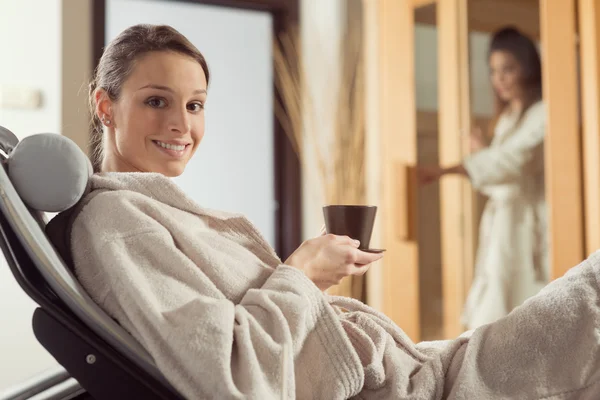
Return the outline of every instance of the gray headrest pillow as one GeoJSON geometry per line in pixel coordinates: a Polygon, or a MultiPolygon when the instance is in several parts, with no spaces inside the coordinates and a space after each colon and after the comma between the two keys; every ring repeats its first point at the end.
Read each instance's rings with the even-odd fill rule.
{"type": "Polygon", "coordinates": [[[9,178],[23,201],[32,209],[47,212],[60,212],[68,209],[75,205],[87,191],[89,180],[93,172],[90,160],[72,140],[59,134],[43,133],[29,136],[21,140],[10,153],[7,160],[9,178]]]}

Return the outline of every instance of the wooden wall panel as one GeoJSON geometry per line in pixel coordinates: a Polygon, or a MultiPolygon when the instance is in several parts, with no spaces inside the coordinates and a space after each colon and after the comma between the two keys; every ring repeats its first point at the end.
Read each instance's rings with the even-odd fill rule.
{"type": "Polygon", "coordinates": [[[88,110],[87,85],[93,72],[92,57],[93,50],[92,41],[92,0],[63,0],[61,11],[62,31],[61,38],[62,42],[61,95],[61,103],[59,107],[61,111],[61,132],[57,132],[72,139],[81,149],[84,153],[88,153],[90,114],[88,110]]]}
{"type": "Polygon", "coordinates": [[[540,10],[544,99],[547,105],[548,123],[545,152],[546,176],[546,193],[548,205],[552,274],[553,278],[560,277],[570,268],[582,261],[584,254],[581,149],[579,126],[577,61],[576,48],[576,31],[575,0],[540,0],[540,10]]]}
{"type": "Polygon", "coordinates": [[[419,301],[419,264],[416,237],[404,238],[399,233],[406,231],[395,221],[411,221],[416,215],[400,205],[408,203],[411,197],[410,193],[399,188],[398,182],[407,167],[415,166],[417,160],[415,75],[414,68],[414,24],[412,0],[379,0],[377,4],[378,28],[379,92],[382,168],[382,209],[379,215],[387,221],[382,228],[382,243],[387,250],[382,266],[383,311],[403,329],[414,340],[420,340],[419,301]]]}
{"type": "Polygon", "coordinates": [[[600,3],[596,0],[579,0],[578,5],[580,48],[580,62],[583,135],[583,154],[585,237],[585,256],[600,249],[600,3]]]}

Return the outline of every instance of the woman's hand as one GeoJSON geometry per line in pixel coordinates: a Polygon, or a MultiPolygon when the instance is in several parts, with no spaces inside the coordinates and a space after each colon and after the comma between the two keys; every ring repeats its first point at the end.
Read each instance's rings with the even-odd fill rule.
{"type": "Polygon", "coordinates": [[[417,172],[418,176],[418,180],[421,185],[429,184],[438,180],[445,175],[459,175],[468,177],[468,173],[463,164],[459,164],[454,166],[446,168],[443,168],[439,166],[424,166],[418,167],[417,172]]]}
{"type": "Polygon", "coordinates": [[[419,183],[422,185],[433,183],[439,180],[444,173],[444,169],[439,166],[420,166],[417,170],[417,175],[419,183]]]}
{"type": "Polygon", "coordinates": [[[285,264],[300,269],[323,291],[338,283],[345,277],[351,275],[362,275],[367,272],[370,264],[382,258],[384,254],[375,254],[364,252],[358,249],[360,243],[346,236],[338,236],[330,234],[326,234],[306,241],[285,261],[285,264]]]}
{"type": "Polygon", "coordinates": [[[487,147],[488,145],[486,138],[484,136],[482,131],[480,127],[474,127],[471,132],[470,139],[470,144],[471,152],[477,152],[487,147]]]}

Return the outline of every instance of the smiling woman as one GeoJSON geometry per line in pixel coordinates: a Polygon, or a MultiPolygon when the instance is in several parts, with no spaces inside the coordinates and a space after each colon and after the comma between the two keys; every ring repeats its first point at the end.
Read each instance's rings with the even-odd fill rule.
{"type": "Polygon", "coordinates": [[[209,73],[206,61],[200,52],[180,33],[168,26],[137,25],[108,46],[97,68],[95,77],[90,86],[90,97],[93,119],[92,148],[94,171],[99,172],[158,172],[171,177],[180,175],[195,152],[204,135],[204,105],[206,101],[209,73]],[[130,41],[132,37],[142,37],[141,43],[130,41]]]}
{"type": "Polygon", "coordinates": [[[202,105],[208,80],[204,62],[161,43],[167,34],[179,35],[168,27],[142,25],[126,29],[109,45],[101,62],[92,96],[98,121],[104,120],[102,170],[90,178],[86,194],[75,207],[59,214],[47,226],[58,247],[66,236],[75,274],[90,297],[133,336],[148,352],[161,373],[186,398],[324,398],[328,399],[433,398],[539,398],[566,392],[598,399],[595,381],[600,364],[596,331],[600,328],[599,285],[600,252],[506,317],[452,341],[415,343],[387,317],[357,300],[327,295],[324,291],[347,276],[364,274],[381,255],[361,251],[357,242],[345,236],[323,235],[307,240],[283,261],[246,216],[202,207],[166,176],[182,169],[202,138],[204,125],[202,105]],[[172,144],[185,146],[182,157],[175,157],[167,150],[178,151],[172,144]],[[159,45],[152,46],[144,42],[151,36],[159,45]],[[531,363],[532,353],[539,362],[531,363]]]}

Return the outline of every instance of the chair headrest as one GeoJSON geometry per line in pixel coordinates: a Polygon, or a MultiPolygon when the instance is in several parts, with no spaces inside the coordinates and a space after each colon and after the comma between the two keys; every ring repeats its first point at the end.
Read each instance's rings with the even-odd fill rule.
{"type": "Polygon", "coordinates": [[[59,134],[44,133],[28,136],[21,140],[10,152],[7,160],[9,177],[19,195],[25,204],[34,210],[46,212],[60,212],[68,209],[75,205],[87,191],[89,179],[93,173],[91,161],[72,140],[59,134]]]}

